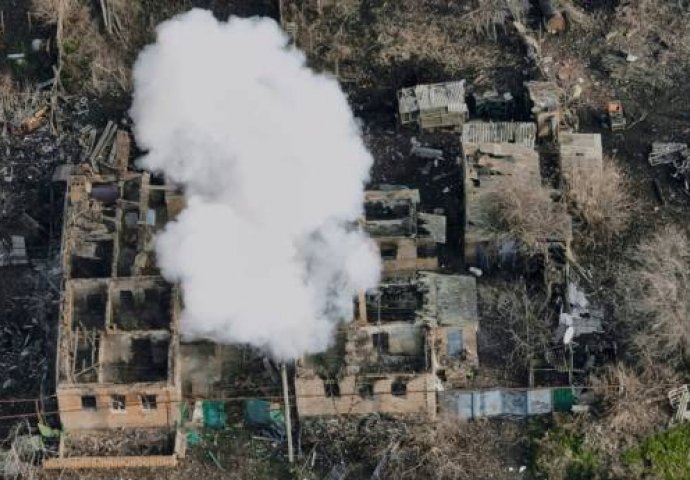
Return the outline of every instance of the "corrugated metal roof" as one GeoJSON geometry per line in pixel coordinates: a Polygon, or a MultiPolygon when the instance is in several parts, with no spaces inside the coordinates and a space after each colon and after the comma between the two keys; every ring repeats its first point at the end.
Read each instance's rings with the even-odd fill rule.
{"type": "Polygon", "coordinates": [[[462,140],[463,143],[483,144],[494,143],[503,144],[507,143],[520,145],[532,148],[534,147],[536,136],[536,124],[529,122],[470,122],[463,125],[462,140]]]}
{"type": "Polygon", "coordinates": [[[458,112],[463,113],[469,111],[465,101],[465,95],[464,80],[432,84],[424,84],[402,89],[398,93],[400,113],[408,113],[423,112],[442,108],[446,108],[448,112],[458,112]]]}
{"type": "Polygon", "coordinates": [[[446,413],[466,420],[486,417],[509,416],[517,416],[521,417],[551,413],[555,410],[562,411],[570,410],[574,402],[574,396],[571,388],[538,388],[540,389],[510,390],[499,389],[484,391],[448,391],[440,392],[439,397],[441,409],[446,413]]]}

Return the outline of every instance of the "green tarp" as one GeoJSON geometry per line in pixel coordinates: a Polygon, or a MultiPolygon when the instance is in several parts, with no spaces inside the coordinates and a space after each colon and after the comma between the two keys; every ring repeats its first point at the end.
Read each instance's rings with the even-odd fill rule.
{"type": "Polygon", "coordinates": [[[202,440],[201,436],[196,432],[192,430],[191,430],[186,433],[186,437],[187,443],[190,446],[194,446],[200,443],[202,440]]]}
{"type": "Polygon", "coordinates": [[[271,409],[271,403],[267,401],[255,399],[245,401],[245,413],[244,411],[245,420],[249,425],[258,426],[276,426],[284,428],[284,415],[281,409],[271,409]]]}
{"type": "Polygon", "coordinates": [[[552,391],[553,407],[554,411],[559,412],[569,412],[574,404],[575,400],[574,394],[572,388],[566,387],[564,388],[554,388],[552,391]]]}
{"type": "Polygon", "coordinates": [[[212,429],[222,429],[226,427],[226,416],[225,403],[221,401],[204,400],[202,404],[204,427],[212,429]]]}

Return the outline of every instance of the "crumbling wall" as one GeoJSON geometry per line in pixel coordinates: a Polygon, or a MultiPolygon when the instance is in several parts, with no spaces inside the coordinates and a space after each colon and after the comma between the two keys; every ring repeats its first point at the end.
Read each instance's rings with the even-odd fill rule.
{"type": "Polygon", "coordinates": [[[400,187],[390,190],[370,190],[365,193],[365,211],[364,228],[375,240],[379,247],[383,264],[383,272],[385,276],[400,276],[409,275],[421,270],[438,270],[439,266],[437,243],[445,243],[446,231],[445,216],[419,213],[420,194],[418,190],[400,187]]]}
{"type": "Polygon", "coordinates": [[[302,416],[357,415],[372,413],[384,413],[400,415],[407,414],[425,414],[435,419],[436,411],[436,384],[435,375],[428,373],[413,375],[385,375],[370,377],[351,375],[338,379],[339,395],[328,396],[324,384],[324,380],[315,375],[298,376],[295,380],[298,413],[302,416]],[[405,381],[406,394],[397,396],[392,393],[394,382],[405,381]],[[371,391],[365,391],[364,385],[371,385],[371,391]]]}
{"type": "MultiPolygon", "coordinates": [[[[94,165],[82,164],[68,182],[67,205],[62,248],[65,283],[59,335],[57,396],[61,420],[66,431],[131,427],[156,427],[173,425],[178,420],[181,395],[178,336],[178,320],[181,308],[179,290],[158,276],[153,263],[153,236],[170,217],[171,203],[175,203],[176,193],[165,185],[151,185],[151,175],[126,171],[127,161],[124,154],[118,158],[118,173],[110,175],[93,174],[94,165]]],[[[118,134],[116,142],[126,143],[125,135],[118,134]]]]}
{"type": "Polygon", "coordinates": [[[455,388],[464,388],[468,386],[468,381],[474,371],[479,365],[477,338],[478,324],[455,327],[442,327],[435,330],[434,345],[435,371],[441,373],[446,380],[447,384],[455,388]]]}
{"type": "Polygon", "coordinates": [[[60,416],[63,427],[67,431],[91,429],[134,427],[153,427],[172,426],[180,419],[180,406],[181,398],[180,389],[174,385],[146,384],[122,385],[101,385],[95,384],[91,386],[59,386],[57,390],[57,397],[60,410],[60,416]],[[146,408],[142,399],[143,395],[150,396],[155,396],[155,408],[146,408]],[[124,396],[124,409],[113,408],[113,396],[124,396]],[[95,408],[88,406],[84,406],[85,399],[92,396],[95,400],[95,408]]]}
{"type": "Polygon", "coordinates": [[[382,255],[383,265],[383,271],[385,275],[409,274],[421,270],[437,270],[439,266],[435,242],[417,238],[391,237],[383,237],[376,240],[382,255]]]}
{"type": "MultiPolygon", "coordinates": [[[[49,470],[109,469],[172,467],[177,466],[179,459],[184,458],[186,451],[186,443],[184,435],[179,430],[174,433],[174,444],[171,454],[144,455],[123,453],[115,455],[91,455],[87,452],[71,451],[66,444],[69,440],[64,437],[60,437],[59,456],[54,458],[44,458],[43,463],[43,468],[49,470]]],[[[105,435],[111,436],[113,434],[102,430],[90,433],[86,439],[95,442],[103,442],[99,437],[105,435]]],[[[136,437],[140,429],[119,431],[121,437],[136,437]]],[[[159,441],[159,435],[168,436],[168,432],[159,432],[158,436],[155,432],[144,432],[153,435],[153,441],[159,441]]],[[[127,450],[128,444],[116,445],[116,448],[127,450]]],[[[123,438],[124,443],[132,440],[129,438],[123,438]]],[[[159,446],[149,446],[147,447],[154,450],[159,446]]],[[[117,439],[113,439],[113,443],[120,443],[117,439]]],[[[163,450],[167,449],[165,445],[160,445],[163,450]]],[[[167,438],[162,441],[167,444],[167,438]]]]}

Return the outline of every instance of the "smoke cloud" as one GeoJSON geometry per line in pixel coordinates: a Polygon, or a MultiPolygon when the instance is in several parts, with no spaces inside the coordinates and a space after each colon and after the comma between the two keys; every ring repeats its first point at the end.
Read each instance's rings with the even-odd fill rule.
{"type": "Polygon", "coordinates": [[[159,172],[184,187],[187,205],[175,221],[169,223],[156,240],[158,262],[166,279],[181,282],[184,298],[181,331],[188,338],[205,338],[224,343],[243,342],[267,349],[279,358],[292,358],[327,348],[337,322],[351,318],[355,292],[377,285],[381,263],[373,242],[354,225],[362,212],[363,190],[372,162],[345,97],[335,80],[307,69],[303,53],[288,45],[287,37],[272,19],[233,19],[219,23],[210,12],[196,9],[160,24],[156,42],[142,50],[133,69],[135,92],[131,111],[138,145],[148,152],[139,162],[144,168],[159,172]]]}

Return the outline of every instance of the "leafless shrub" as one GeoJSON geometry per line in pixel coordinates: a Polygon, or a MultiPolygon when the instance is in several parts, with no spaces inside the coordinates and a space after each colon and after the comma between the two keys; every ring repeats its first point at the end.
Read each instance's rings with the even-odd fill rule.
{"type": "Polygon", "coordinates": [[[492,339],[495,343],[487,348],[496,350],[495,354],[501,356],[501,362],[515,372],[525,376],[529,370],[530,360],[542,353],[550,344],[551,330],[547,299],[541,294],[528,292],[524,282],[501,282],[497,284],[481,284],[479,288],[479,301],[482,318],[486,319],[483,335],[492,339]]]}
{"type": "Polygon", "coordinates": [[[35,18],[44,23],[51,24],[58,24],[59,10],[62,8],[68,12],[76,7],[78,0],[31,0],[31,13],[35,18]]]}
{"type": "MultiPolygon", "coordinates": [[[[402,419],[394,419],[372,415],[368,417],[350,418],[345,417],[311,420],[303,424],[303,444],[308,452],[313,449],[318,469],[328,472],[334,465],[343,464],[347,467],[348,478],[373,478],[372,473],[378,468],[378,478],[383,480],[444,479],[514,478],[514,473],[509,473],[508,468],[517,466],[521,460],[524,439],[518,423],[490,421],[465,422],[454,418],[444,418],[437,422],[417,417],[402,419]]],[[[302,472],[299,478],[307,478],[307,472],[302,472]]]]}
{"type": "Polygon", "coordinates": [[[553,200],[549,191],[545,188],[520,179],[513,176],[501,178],[493,191],[486,196],[479,213],[483,224],[500,236],[506,236],[519,239],[529,247],[533,247],[547,239],[566,239],[570,238],[571,223],[564,204],[553,200]]]}
{"type": "Polygon", "coordinates": [[[39,478],[40,469],[37,465],[39,456],[40,446],[40,438],[37,442],[37,436],[32,436],[30,425],[26,422],[20,422],[12,427],[8,436],[2,443],[10,448],[6,450],[0,450],[0,477],[9,480],[33,480],[39,478]]]}
{"type": "Polygon", "coordinates": [[[678,381],[678,375],[669,368],[663,365],[659,365],[636,370],[621,364],[609,365],[601,374],[591,377],[590,382],[592,389],[601,399],[605,408],[602,423],[609,431],[624,435],[642,436],[647,435],[668,421],[668,416],[664,409],[666,402],[666,396],[671,384],[678,381]]]}
{"type": "Polygon", "coordinates": [[[687,358],[690,344],[690,240],[686,231],[674,226],[668,226],[637,246],[630,254],[630,264],[621,269],[618,280],[621,289],[620,293],[623,299],[623,317],[631,331],[632,343],[650,364],[662,360],[678,363],[687,358]]]}
{"type": "Polygon", "coordinates": [[[632,201],[629,191],[629,179],[611,159],[605,159],[602,170],[578,168],[566,173],[567,181],[567,196],[569,204],[573,211],[582,222],[582,227],[579,232],[578,241],[589,247],[609,242],[626,230],[630,222],[632,201]]]}
{"type": "Polygon", "coordinates": [[[574,477],[568,476],[568,472],[580,472],[579,478],[640,478],[622,461],[626,451],[638,445],[640,441],[667,425],[669,416],[666,410],[668,386],[678,381],[677,375],[667,367],[659,366],[648,368],[632,369],[620,364],[608,366],[604,371],[590,379],[590,386],[600,401],[597,415],[555,416],[555,423],[543,437],[536,442],[535,465],[544,478],[566,480],[574,477]]]}
{"type": "Polygon", "coordinates": [[[0,97],[7,96],[5,95],[10,95],[16,92],[16,88],[11,76],[9,73],[0,73],[0,97]]]}
{"type": "Polygon", "coordinates": [[[513,423],[465,422],[449,418],[434,424],[418,425],[411,429],[411,436],[402,442],[385,471],[383,479],[416,479],[420,478],[441,479],[464,479],[492,478],[496,479],[511,478],[508,468],[519,466],[515,464],[523,438],[517,425],[513,423]]]}

